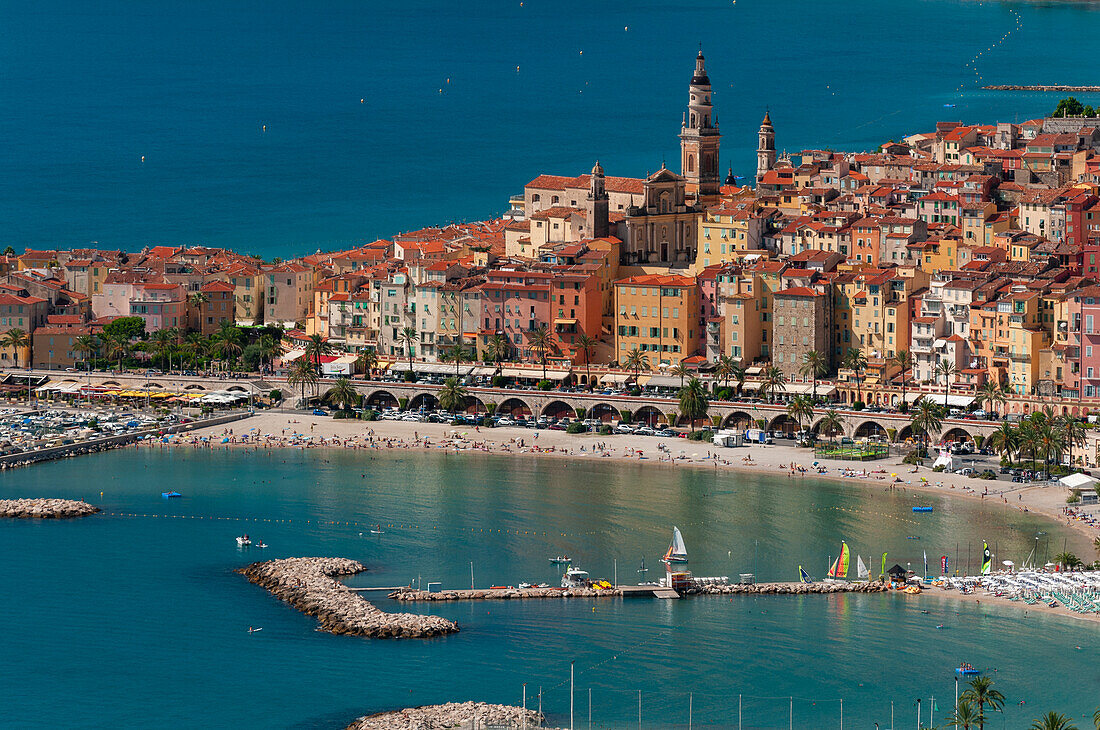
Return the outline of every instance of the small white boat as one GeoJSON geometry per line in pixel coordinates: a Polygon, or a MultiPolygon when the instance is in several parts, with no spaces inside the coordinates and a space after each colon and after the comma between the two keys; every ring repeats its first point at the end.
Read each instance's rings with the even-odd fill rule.
{"type": "Polygon", "coordinates": [[[262,548],[266,548],[268,547],[265,542],[264,544],[262,541],[255,546],[262,549],[262,548]]]}
{"type": "Polygon", "coordinates": [[[383,534],[385,533],[381,530],[380,525],[375,525],[373,529],[371,529],[369,533],[377,535],[383,534]]]}
{"type": "Polygon", "coordinates": [[[236,537],[237,546],[242,547],[249,546],[252,544],[250,539],[248,535],[245,535],[236,537]]]}
{"type": "Polygon", "coordinates": [[[686,547],[681,533],[678,528],[674,526],[673,531],[673,538],[668,550],[662,560],[665,564],[678,563],[684,563],[688,562],[688,556],[686,547]]]}
{"type": "Polygon", "coordinates": [[[560,556],[556,557],[549,558],[549,562],[556,564],[567,564],[571,562],[571,558],[567,556],[560,556]]]}
{"type": "Polygon", "coordinates": [[[589,572],[574,568],[569,568],[562,577],[561,583],[561,587],[565,588],[584,587],[588,587],[590,582],[589,572]]]}

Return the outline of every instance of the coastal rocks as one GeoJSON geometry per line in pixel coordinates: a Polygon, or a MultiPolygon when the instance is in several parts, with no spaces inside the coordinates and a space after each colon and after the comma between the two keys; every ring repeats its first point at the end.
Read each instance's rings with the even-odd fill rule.
{"type": "Polygon", "coordinates": [[[71,518],[82,517],[97,513],[100,509],[83,501],[59,499],[17,499],[13,500],[0,500],[0,518],[71,518]]]}
{"type": "Polygon", "coordinates": [[[362,717],[351,723],[345,730],[425,730],[439,728],[473,727],[475,722],[477,728],[492,727],[539,727],[540,716],[538,712],[512,706],[465,702],[412,708],[362,717]]]}
{"type": "Polygon", "coordinates": [[[444,601],[467,600],[510,600],[536,598],[583,598],[621,596],[622,592],[614,589],[596,590],[579,587],[565,589],[559,588],[517,588],[474,590],[465,589],[431,592],[404,587],[391,592],[387,597],[400,601],[444,601]]]}
{"type": "Polygon", "coordinates": [[[441,617],[383,612],[338,581],[336,577],[360,573],[366,568],[357,561],[341,558],[306,557],[285,559],[253,563],[237,571],[250,581],[265,588],[277,597],[301,611],[318,619],[321,630],[331,633],[377,638],[428,638],[458,631],[457,624],[441,617]]]}
{"type": "Polygon", "coordinates": [[[876,582],[796,583],[770,583],[748,584],[712,585],[701,589],[701,594],[741,594],[772,595],[787,594],[794,595],[848,593],[875,593],[889,591],[888,583],[876,582]]]}

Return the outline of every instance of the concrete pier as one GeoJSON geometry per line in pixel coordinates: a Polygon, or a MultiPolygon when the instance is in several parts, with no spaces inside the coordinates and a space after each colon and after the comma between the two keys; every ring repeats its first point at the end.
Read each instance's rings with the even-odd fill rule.
{"type": "MultiPolygon", "coordinates": [[[[600,598],[634,596],[648,596],[664,598],[673,590],[667,587],[636,585],[597,590],[589,588],[526,588],[462,589],[431,592],[409,588],[401,588],[389,594],[390,599],[401,601],[514,600],[556,598],[600,598]]],[[[875,593],[889,590],[888,585],[880,582],[819,583],[776,582],[746,585],[739,584],[709,585],[691,589],[683,594],[715,595],[738,594],[771,595],[799,595],[845,593],[875,593]]]]}

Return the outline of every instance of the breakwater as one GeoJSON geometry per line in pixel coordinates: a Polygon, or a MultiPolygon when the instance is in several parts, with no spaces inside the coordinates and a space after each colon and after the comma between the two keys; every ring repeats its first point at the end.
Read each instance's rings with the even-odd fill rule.
{"type": "Polygon", "coordinates": [[[531,728],[541,727],[542,716],[536,711],[512,706],[470,702],[464,702],[411,708],[361,717],[347,726],[346,730],[427,730],[432,728],[499,727],[521,728],[525,726],[531,728]]]}
{"type": "Polygon", "coordinates": [[[86,516],[99,512],[99,508],[82,501],[61,499],[15,499],[13,500],[0,500],[0,517],[7,518],[40,518],[44,519],[59,518],[73,518],[86,516]]]}
{"type": "Polygon", "coordinates": [[[1100,85],[988,85],[981,87],[985,90],[1022,91],[1061,92],[1100,92],[1100,85]]]}
{"type": "MultiPolygon", "coordinates": [[[[390,593],[389,598],[400,601],[514,600],[548,598],[593,598],[622,597],[624,593],[623,587],[596,590],[588,588],[509,588],[490,589],[462,589],[431,592],[409,588],[400,588],[390,593]]],[[[856,593],[877,593],[889,590],[888,584],[877,582],[815,583],[779,582],[773,583],[710,585],[689,589],[687,593],[706,595],[749,594],[761,595],[776,594],[806,595],[811,594],[856,593]]]]}
{"type": "Polygon", "coordinates": [[[316,617],[320,623],[320,630],[339,635],[352,635],[373,638],[428,638],[458,631],[457,624],[441,617],[383,612],[338,581],[337,577],[357,574],[366,568],[355,560],[340,558],[303,557],[253,563],[239,570],[249,581],[265,588],[277,597],[304,613],[316,617]]]}

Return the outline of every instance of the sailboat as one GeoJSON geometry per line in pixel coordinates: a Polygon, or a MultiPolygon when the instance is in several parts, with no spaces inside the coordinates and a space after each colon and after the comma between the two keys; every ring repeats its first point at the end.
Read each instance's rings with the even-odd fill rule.
{"type": "Polygon", "coordinates": [[[833,581],[846,580],[848,573],[850,554],[849,549],[846,542],[842,541],[842,546],[840,555],[832,564],[827,574],[827,580],[833,581]]]}
{"type": "Polygon", "coordinates": [[[686,547],[681,533],[678,527],[674,526],[673,531],[673,539],[662,561],[666,563],[684,563],[688,562],[688,557],[686,547]]]}
{"type": "Polygon", "coordinates": [[[812,583],[813,581],[807,572],[803,568],[800,564],[799,569],[799,582],[805,584],[812,583]]]}
{"type": "Polygon", "coordinates": [[[869,570],[863,561],[861,556],[857,556],[857,578],[860,580],[868,580],[870,576],[869,570]]]}

